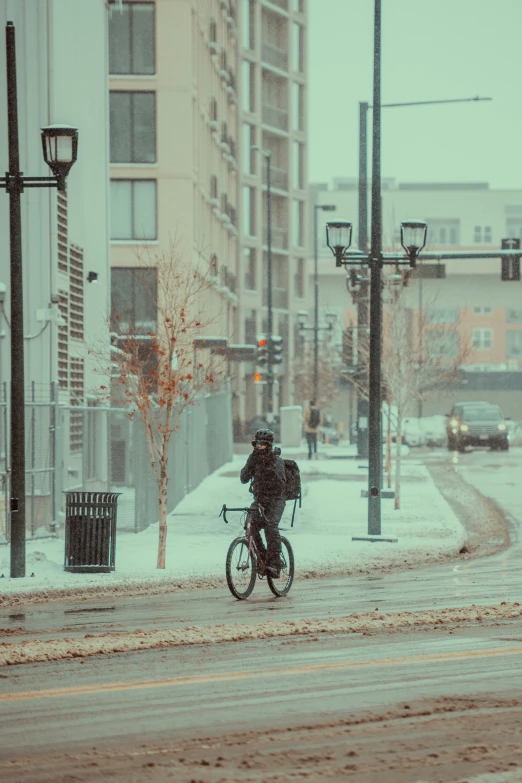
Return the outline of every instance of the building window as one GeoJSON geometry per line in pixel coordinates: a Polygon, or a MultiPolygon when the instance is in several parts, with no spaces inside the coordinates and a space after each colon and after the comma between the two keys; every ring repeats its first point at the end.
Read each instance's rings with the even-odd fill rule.
{"type": "Polygon", "coordinates": [[[242,5],[242,33],[241,38],[242,46],[247,49],[255,49],[255,4],[254,0],[243,0],[242,5]]]}
{"type": "Polygon", "coordinates": [[[476,314],[491,314],[492,310],[492,308],[488,306],[477,306],[473,308],[473,313],[476,314]]]}
{"type": "Polygon", "coordinates": [[[304,31],[301,25],[294,23],[293,28],[293,70],[301,73],[304,69],[304,31]]]}
{"type": "Polygon", "coordinates": [[[522,309],[507,309],[506,314],[506,323],[522,323],[522,309]]]}
{"type": "Polygon", "coordinates": [[[490,226],[485,226],[484,229],[484,243],[488,244],[492,243],[492,227],[490,226]]]}
{"type": "Polygon", "coordinates": [[[506,354],[508,358],[522,358],[522,330],[510,330],[508,329],[506,333],[506,354]]]}
{"type": "Polygon", "coordinates": [[[427,329],[425,333],[425,345],[427,353],[432,356],[437,357],[450,359],[459,357],[459,333],[455,330],[431,330],[427,329]]]}
{"type": "Polygon", "coordinates": [[[304,259],[296,259],[296,270],[294,284],[294,293],[297,298],[304,298],[304,259]]]}
{"type": "Polygon", "coordinates": [[[304,145],[298,142],[294,142],[293,181],[294,188],[296,189],[303,190],[305,186],[304,181],[304,145]]]}
{"type": "Polygon", "coordinates": [[[256,236],[255,208],[255,189],[248,186],[243,186],[243,228],[245,233],[250,236],[256,236]]]}
{"type": "Polygon", "coordinates": [[[304,87],[297,83],[293,83],[292,88],[292,99],[293,129],[300,131],[304,130],[304,87]]]}
{"type": "Polygon", "coordinates": [[[124,3],[120,6],[111,8],[109,23],[109,73],[119,75],[133,74],[142,75],[155,74],[155,11],[153,3],[134,3],[124,3]]]}
{"type": "Polygon", "coordinates": [[[445,245],[455,246],[460,244],[460,221],[452,219],[427,219],[428,227],[427,244],[436,246],[445,245]]]}
{"type": "Polygon", "coordinates": [[[249,124],[243,124],[242,145],[243,143],[243,173],[255,175],[256,154],[252,148],[255,144],[255,127],[249,124]]]}
{"type": "Polygon", "coordinates": [[[455,308],[428,308],[426,311],[426,323],[431,324],[455,324],[458,320],[458,310],[455,308]]]}
{"type": "Polygon", "coordinates": [[[480,226],[475,226],[474,229],[474,243],[481,243],[482,241],[482,227],[480,226]]]}
{"type": "Polygon", "coordinates": [[[522,217],[515,217],[513,218],[507,218],[506,223],[506,238],[518,238],[522,239],[522,217]]]}
{"type": "Polygon", "coordinates": [[[112,267],[111,272],[111,317],[113,330],[122,334],[128,333],[146,335],[157,330],[157,312],[156,308],[157,294],[157,274],[155,269],[147,268],[126,268],[112,267]]]}
{"type": "Polygon", "coordinates": [[[247,290],[254,291],[257,289],[256,274],[256,251],[254,248],[246,247],[243,249],[244,269],[245,276],[244,281],[246,291],[247,290]]]}
{"type": "Polygon", "coordinates": [[[112,163],[154,163],[156,159],[156,125],[155,92],[134,92],[112,91],[110,95],[110,150],[112,163]]]}
{"type": "Polygon", "coordinates": [[[257,315],[256,310],[245,310],[245,343],[248,345],[255,345],[257,342],[257,315]]]}
{"type": "Polygon", "coordinates": [[[247,61],[243,61],[242,66],[242,80],[243,82],[242,86],[243,98],[243,110],[252,113],[255,111],[255,68],[253,64],[247,61]]]}
{"type": "Polygon", "coordinates": [[[298,200],[294,200],[294,221],[293,219],[294,227],[294,245],[300,247],[304,246],[304,203],[298,200]]]}
{"type": "Polygon", "coordinates": [[[298,13],[302,13],[304,9],[304,0],[293,0],[293,8],[294,12],[298,13]]]}
{"type": "Polygon", "coordinates": [[[488,350],[492,348],[493,340],[493,330],[486,328],[479,328],[477,329],[473,329],[472,334],[472,345],[473,349],[482,350],[488,350]]]}
{"type": "Polygon", "coordinates": [[[111,240],[153,240],[157,238],[156,180],[111,180],[111,240]]]}
{"type": "Polygon", "coordinates": [[[218,198],[218,183],[217,176],[213,175],[212,175],[210,179],[210,197],[213,201],[214,200],[218,198]]]}

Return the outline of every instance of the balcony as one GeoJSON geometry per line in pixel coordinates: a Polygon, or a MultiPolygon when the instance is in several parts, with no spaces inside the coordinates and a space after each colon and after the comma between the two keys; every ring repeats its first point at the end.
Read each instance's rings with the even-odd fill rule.
{"type": "MultiPolygon", "coordinates": [[[[273,248],[284,249],[288,249],[288,232],[286,229],[272,225],[271,228],[271,243],[273,248]]],[[[263,235],[266,242],[267,232],[267,228],[268,227],[264,226],[263,231],[263,235]]]]}
{"type": "Polygon", "coordinates": [[[265,124],[275,128],[286,131],[288,130],[288,110],[271,105],[263,104],[262,109],[262,122],[265,124]]]}
{"type": "MultiPolygon", "coordinates": [[[[288,309],[288,292],[286,288],[280,288],[272,285],[272,306],[276,308],[288,309]]],[[[264,287],[263,294],[263,306],[267,306],[268,302],[268,289],[264,287]]]]}
{"type": "MultiPolygon", "coordinates": [[[[282,190],[288,191],[289,176],[287,171],[271,164],[271,187],[282,190]]],[[[263,169],[263,184],[267,185],[267,175],[266,166],[263,169]]]]}
{"type": "Polygon", "coordinates": [[[273,44],[267,43],[263,43],[262,48],[262,60],[267,63],[281,70],[288,71],[288,55],[287,51],[280,48],[273,44]]]}

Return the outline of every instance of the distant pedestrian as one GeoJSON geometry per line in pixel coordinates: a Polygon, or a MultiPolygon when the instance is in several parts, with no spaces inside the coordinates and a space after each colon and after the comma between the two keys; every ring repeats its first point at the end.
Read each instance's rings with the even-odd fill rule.
{"type": "Polygon", "coordinates": [[[312,453],[317,460],[317,436],[319,428],[323,425],[324,418],[322,413],[316,405],[315,400],[311,400],[308,407],[304,413],[304,426],[306,438],[308,446],[308,460],[312,459],[312,453]]]}

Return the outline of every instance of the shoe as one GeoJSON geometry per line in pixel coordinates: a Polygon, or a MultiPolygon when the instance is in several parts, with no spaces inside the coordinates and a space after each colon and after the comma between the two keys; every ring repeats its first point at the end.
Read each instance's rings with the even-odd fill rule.
{"type": "Polygon", "coordinates": [[[280,570],[273,566],[267,566],[265,570],[267,574],[276,579],[279,579],[280,575],[280,570]]]}

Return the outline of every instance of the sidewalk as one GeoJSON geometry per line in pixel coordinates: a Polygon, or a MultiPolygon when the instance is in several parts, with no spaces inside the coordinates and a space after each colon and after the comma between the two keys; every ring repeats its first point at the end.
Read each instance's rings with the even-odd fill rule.
{"type": "MultiPolygon", "coordinates": [[[[294,527],[290,529],[292,503],[288,503],[281,525],[284,534],[290,538],[296,556],[296,579],[345,573],[367,573],[376,569],[412,566],[456,554],[466,542],[466,532],[433,483],[424,465],[411,459],[403,462],[402,509],[394,512],[392,499],[382,499],[382,536],[399,539],[397,543],[352,541],[352,537],[364,537],[367,533],[367,500],[361,497],[361,490],[367,488],[367,465],[356,459],[329,458],[327,454],[354,447],[322,447],[320,460],[304,460],[305,449],[285,449],[285,456],[298,459],[302,474],[303,507],[297,510],[294,527]]],[[[231,514],[232,520],[228,526],[218,517],[223,502],[232,507],[250,505],[251,499],[247,486],[240,484],[238,474],[245,461],[245,455],[236,455],[234,459],[206,479],[176,507],[169,519],[165,571],[156,570],[158,524],[138,534],[120,531],[117,536],[116,571],[109,574],[74,574],[63,571],[64,538],[27,541],[27,578],[9,579],[9,547],[0,549],[0,604],[16,594],[32,594],[32,600],[47,600],[53,597],[111,591],[154,592],[186,586],[192,588],[225,585],[224,566],[227,549],[232,539],[242,532],[239,514],[231,514]]]]}

